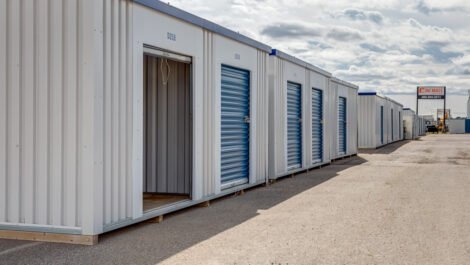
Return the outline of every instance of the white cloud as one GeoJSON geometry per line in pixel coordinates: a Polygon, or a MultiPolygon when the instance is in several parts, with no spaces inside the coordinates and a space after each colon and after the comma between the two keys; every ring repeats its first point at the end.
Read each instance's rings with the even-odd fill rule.
{"type": "Polygon", "coordinates": [[[196,0],[170,0],[171,4],[254,38],[324,68],[340,77],[358,84],[361,88],[380,90],[386,93],[413,93],[417,85],[426,84],[443,84],[455,92],[465,91],[470,83],[470,29],[467,25],[469,18],[470,2],[463,0],[417,0],[411,2],[407,0],[390,0],[386,1],[370,0],[353,1],[345,0],[326,1],[320,0],[220,0],[216,1],[196,0]]]}

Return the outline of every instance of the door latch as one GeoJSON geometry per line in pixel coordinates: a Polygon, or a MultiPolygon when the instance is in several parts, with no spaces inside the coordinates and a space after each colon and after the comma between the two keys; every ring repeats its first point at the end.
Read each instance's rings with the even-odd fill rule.
{"type": "Polygon", "coordinates": [[[251,124],[251,120],[249,116],[245,116],[244,118],[244,122],[249,124],[250,122],[251,124]]]}

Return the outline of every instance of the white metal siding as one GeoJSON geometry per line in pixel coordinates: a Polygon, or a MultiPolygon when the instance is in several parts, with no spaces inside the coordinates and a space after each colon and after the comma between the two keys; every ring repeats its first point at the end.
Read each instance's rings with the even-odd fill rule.
{"type": "Polygon", "coordinates": [[[213,59],[213,34],[207,31],[204,31],[204,49],[203,66],[204,70],[203,81],[203,91],[204,95],[203,98],[204,102],[202,105],[204,109],[203,112],[203,149],[203,188],[202,195],[210,195],[215,194],[216,172],[214,161],[215,161],[215,143],[213,140],[215,137],[215,113],[216,109],[215,104],[215,96],[213,92],[215,88],[215,82],[213,77],[215,70],[213,59]]]}
{"type": "Polygon", "coordinates": [[[330,84],[330,101],[329,105],[330,111],[330,119],[335,122],[330,123],[330,128],[332,133],[330,133],[330,159],[336,159],[345,156],[357,154],[358,134],[358,110],[357,106],[358,102],[357,89],[352,87],[347,86],[341,83],[341,84],[331,79],[330,84]],[[346,155],[339,155],[338,150],[338,108],[337,110],[339,97],[345,97],[347,100],[347,131],[346,136],[347,146],[346,155]]]}
{"type": "Polygon", "coordinates": [[[38,0],[13,1],[1,0],[0,5],[0,82],[4,82],[0,85],[0,157],[0,194],[0,223],[38,225],[45,227],[76,228],[84,226],[84,233],[94,233],[101,230],[99,221],[104,214],[103,223],[111,223],[128,217],[131,209],[129,197],[130,183],[130,115],[132,95],[127,89],[130,83],[129,58],[129,10],[130,2],[122,0],[83,1],[69,0],[42,1],[38,0]],[[105,213],[101,213],[103,200],[105,213]]]}
{"type": "MultiPolygon", "coordinates": [[[[220,177],[220,101],[221,78],[220,73],[222,64],[248,70],[250,72],[251,90],[250,157],[250,184],[265,182],[267,175],[267,146],[268,112],[267,69],[268,53],[246,46],[234,41],[204,30],[203,77],[204,81],[202,103],[204,110],[195,110],[203,113],[203,156],[202,197],[212,196],[221,192],[220,177]],[[239,55],[240,59],[235,58],[235,54],[239,55]]],[[[195,87],[195,94],[199,89],[195,87]]]]}
{"type": "Polygon", "coordinates": [[[102,128],[103,178],[103,225],[109,225],[131,217],[132,201],[131,163],[132,159],[132,101],[131,50],[131,3],[124,0],[102,0],[103,24],[102,43],[103,51],[101,55],[99,67],[103,70],[101,83],[103,88],[101,102],[103,107],[101,111],[102,128]]]}
{"type": "MultiPolygon", "coordinates": [[[[359,148],[375,148],[380,142],[380,138],[377,139],[377,131],[380,132],[380,112],[376,113],[376,96],[358,96],[358,116],[359,148]],[[379,122],[377,125],[377,118],[377,117],[379,122]]],[[[380,111],[380,105],[378,110],[380,111]]]]}
{"type": "Polygon", "coordinates": [[[302,169],[329,162],[329,152],[330,148],[329,143],[330,122],[329,93],[329,77],[293,63],[277,56],[270,56],[269,61],[269,114],[269,177],[273,179],[279,177],[289,174],[287,166],[287,115],[287,81],[302,85],[302,169]],[[323,119],[324,123],[323,136],[323,146],[324,154],[323,161],[312,163],[312,112],[312,92],[312,88],[318,89],[323,91],[323,119]]]}
{"type": "Polygon", "coordinates": [[[79,115],[85,111],[85,105],[79,92],[82,78],[81,72],[83,60],[80,56],[83,51],[83,41],[80,37],[83,18],[83,5],[76,1],[50,1],[48,5],[43,1],[11,1],[1,0],[0,5],[0,185],[0,223],[31,224],[70,227],[77,227],[81,226],[80,207],[81,189],[79,168],[85,165],[78,155],[79,149],[83,147],[81,130],[83,125],[79,115]]]}

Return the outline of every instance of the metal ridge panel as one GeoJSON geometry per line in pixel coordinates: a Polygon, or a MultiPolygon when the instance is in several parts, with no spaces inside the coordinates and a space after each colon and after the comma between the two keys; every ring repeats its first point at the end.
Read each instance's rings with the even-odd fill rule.
{"type": "Polygon", "coordinates": [[[337,84],[342,84],[349,87],[356,89],[359,89],[359,86],[356,85],[343,80],[339,79],[335,77],[333,77],[330,79],[334,82],[339,83],[337,84]]]}
{"type": "Polygon", "coordinates": [[[313,71],[319,73],[328,77],[332,77],[332,74],[329,72],[313,65],[298,58],[288,54],[276,49],[272,49],[270,53],[271,56],[276,56],[278,57],[286,60],[313,71]]]}
{"type": "Polygon", "coordinates": [[[134,2],[142,5],[165,14],[176,18],[191,24],[198,26],[207,30],[248,45],[269,53],[271,52],[271,47],[267,45],[255,40],[212,22],[175,7],[165,3],[158,0],[134,0],[134,2]]]}

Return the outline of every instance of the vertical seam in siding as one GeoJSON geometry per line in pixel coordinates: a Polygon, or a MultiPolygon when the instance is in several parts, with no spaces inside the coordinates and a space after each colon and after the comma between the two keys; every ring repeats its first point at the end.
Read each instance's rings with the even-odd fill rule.
{"type": "Polygon", "coordinates": [[[5,167],[5,192],[4,196],[5,200],[5,219],[8,223],[9,217],[9,200],[8,202],[9,192],[8,186],[9,184],[9,162],[10,162],[8,149],[9,137],[9,131],[8,127],[9,121],[9,99],[10,75],[11,69],[8,64],[9,64],[9,51],[10,47],[9,42],[10,37],[9,22],[10,17],[9,12],[10,7],[9,1],[6,1],[6,6],[5,10],[6,15],[5,20],[6,24],[5,27],[6,31],[5,46],[6,53],[5,54],[6,74],[5,81],[6,85],[5,92],[5,118],[6,116],[5,123],[5,152],[6,156],[5,167]]]}
{"type": "Polygon", "coordinates": [[[67,179],[65,174],[66,170],[65,169],[66,161],[65,157],[69,155],[64,150],[66,136],[65,133],[65,129],[66,125],[65,120],[65,115],[67,114],[66,107],[64,103],[67,95],[66,82],[66,77],[68,77],[68,72],[67,74],[68,67],[65,56],[67,47],[65,45],[68,43],[66,42],[67,34],[66,36],[68,22],[66,16],[67,1],[63,1],[61,8],[62,15],[61,18],[62,19],[61,50],[62,55],[61,58],[62,69],[61,88],[62,91],[61,96],[61,110],[62,114],[60,118],[61,120],[61,159],[61,198],[61,224],[64,225],[65,223],[67,211],[65,206],[67,201],[65,193],[66,189],[67,179]]]}
{"type": "Polygon", "coordinates": [[[81,25],[82,19],[81,17],[83,13],[82,8],[82,1],[76,1],[76,20],[77,42],[76,56],[77,60],[77,66],[76,73],[77,77],[76,92],[76,129],[79,134],[76,140],[77,152],[76,159],[77,169],[76,176],[77,176],[75,180],[77,189],[76,196],[76,222],[77,226],[81,226],[83,222],[81,219],[83,216],[81,212],[82,208],[82,183],[82,154],[82,125],[81,120],[82,116],[80,112],[81,111],[82,95],[81,89],[82,85],[82,63],[83,61],[81,57],[82,41],[82,31],[81,33],[82,28],[81,25]]]}
{"type": "MultiPolygon", "coordinates": [[[[47,66],[48,70],[47,87],[47,94],[49,98],[49,103],[47,107],[48,132],[47,137],[47,174],[46,179],[47,177],[47,185],[48,189],[47,196],[47,222],[49,225],[52,221],[51,214],[51,207],[52,202],[51,195],[52,192],[51,187],[50,171],[51,165],[51,149],[50,151],[52,121],[51,116],[51,106],[53,102],[51,104],[52,99],[51,92],[51,78],[52,80],[51,67],[52,62],[51,55],[51,43],[52,43],[50,30],[52,25],[52,16],[50,13],[47,20],[48,35],[47,36],[47,47],[48,51],[47,58],[48,62],[47,66]]],[[[48,13],[51,11],[51,4],[50,0],[49,0],[47,6],[48,13]]]]}
{"type": "MultiPolygon", "coordinates": [[[[33,160],[33,173],[32,194],[31,198],[33,199],[32,204],[33,209],[31,215],[33,224],[36,220],[36,215],[35,213],[36,207],[35,199],[37,195],[37,191],[35,187],[37,186],[37,166],[36,159],[35,155],[37,151],[37,135],[36,137],[37,129],[37,121],[34,117],[35,115],[33,112],[33,133],[34,131],[33,140],[33,156],[32,154],[33,160]]],[[[37,107],[36,96],[37,98],[38,84],[38,74],[37,69],[33,69],[33,76],[34,74],[33,81],[33,105],[32,109],[35,111],[37,107]]],[[[36,9],[37,11],[37,1],[33,1],[33,24],[34,22],[33,31],[34,36],[33,39],[33,44],[36,46],[38,43],[38,29],[36,26],[37,14],[36,9]]],[[[38,59],[36,54],[33,54],[33,67],[38,69],[38,59]]],[[[38,50],[35,46],[33,51],[38,52],[38,50]]]]}
{"type": "Polygon", "coordinates": [[[22,102],[24,91],[23,86],[24,84],[23,79],[24,73],[24,69],[22,64],[23,52],[22,36],[24,31],[24,24],[23,20],[24,12],[24,2],[20,0],[19,7],[19,14],[18,18],[19,26],[19,44],[18,48],[19,50],[18,54],[19,70],[18,68],[19,74],[19,92],[18,90],[19,96],[18,104],[19,116],[18,132],[19,134],[19,159],[18,163],[19,169],[18,168],[19,175],[19,179],[18,192],[17,196],[19,209],[18,210],[19,215],[18,218],[20,223],[24,222],[23,220],[24,216],[23,211],[22,188],[24,179],[23,176],[23,163],[22,159],[24,145],[23,138],[25,132],[22,130],[23,124],[22,102]]]}

